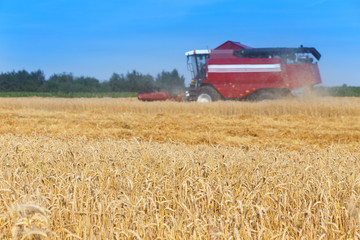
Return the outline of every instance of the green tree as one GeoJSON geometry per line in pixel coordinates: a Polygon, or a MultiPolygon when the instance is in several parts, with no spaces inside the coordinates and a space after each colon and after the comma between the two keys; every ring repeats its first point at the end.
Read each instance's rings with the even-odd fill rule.
{"type": "Polygon", "coordinates": [[[22,71],[15,72],[15,71],[8,73],[2,73],[0,76],[0,91],[7,91],[20,92],[24,91],[33,92],[37,91],[44,83],[45,81],[45,77],[42,71],[40,70],[34,72],[30,72],[30,73],[25,70],[20,70],[22,71]]]}
{"type": "Polygon", "coordinates": [[[45,76],[43,72],[44,71],[39,70],[35,72],[31,72],[29,77],[24,87],[24,91],[34,92],[38,91],[41,86],[45,83],[45,76]]]}
{"type": "Polygon", "coordinates": [[[74,80],[74,86],[73,91],[76,92],[98,92],[100,89],[100,84],[98,79],[90,77],[86,77],[80,76],[82,77],[76,78],[74,80]]]}
{"type": "Polygon", "coordinates": [[[70,73],[64,73],[62,74],[55,74],[51,76],[50,77],[48,81],[44,84],[42,89],[40,90],[47,92],[66,92],[64,93],[72,92],[73,82],[74,84],[74,78],[72,74],[70,73]]]}
{"type": "Polygon", "coordinates": [[[134,92],[142,92],[145,88],[150,87],[154,85],[154,79],[150,74],[144,75],[134,70],[130,73],[127,73],[126,78],[129,84],[129,91],[134,92]]]}
{"type": "Polygon", "coordinates": [[[174,95],[182,93],[185,91],[185,79],[184,77],[179,75],[178,71],[175,68],[172,72],[168,72],[164,71],[157,75],[156,80],[156,86],[157,86],[162,89],[162,90],[167,91],[172,95],[174,95]]]}
{"type": "Polygon", "coordinates": [[[185,90],[184,81],[184,77],[179,75],[178,71],[175,69],[171,72],[162,71],[160,74],[158,74],[155,81],[153,76],[146,74],[142,74],[134,70],[132,72],[128,72],[127,75],[114,73],[109,80],[100,83],[98,79],[91,77],[74,77],[72,73],[52,74],[47,81],[42,70],[38,70],[30,73],[25,70],[9,72],[0,74],[0,91],[5,92],[36,92],[61,92],[65,93],[78,92],[98,92],[102,91],[125,92],[141,92],[147,89],[152,89],[161,88],[161,90],[170,92],[172,95],[181,93],[185,90]]]}
{"type": "Polygon", "coordinates": [[[114,72],[109,81],[109,84],[111,91],[116,92],[125,92],[129,91],[129,85],[126,79],[123,74],[120,75],[114,72]]]}
{"type": "Polygon", "coordinates": [[[14,91],[15,87],[14,80],[12,73],[2,73],[0,76],[0,90],[1,92],[14,91]]]}

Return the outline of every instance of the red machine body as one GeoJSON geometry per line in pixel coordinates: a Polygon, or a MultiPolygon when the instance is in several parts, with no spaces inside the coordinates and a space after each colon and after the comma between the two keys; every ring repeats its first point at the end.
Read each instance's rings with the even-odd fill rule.
{"type": "Polygon", "coordinates": [[[272,48],[252,48],[236,42],[228,41],[214,49],[208,54],[199,51],[189,52],[186,55],[197,63],[192,65],[193,79],[189,89],[190,95],[189,100],[199,100],[199,96],[204,96],[211,100],[244,98],[254,93],[264,92],[270,93],[283,94],[295,89],[316,84],[321,83],[321,79],[317,62],[313,62],[312,55],[319,60],[321,55],[313,48],[272,48]]]}

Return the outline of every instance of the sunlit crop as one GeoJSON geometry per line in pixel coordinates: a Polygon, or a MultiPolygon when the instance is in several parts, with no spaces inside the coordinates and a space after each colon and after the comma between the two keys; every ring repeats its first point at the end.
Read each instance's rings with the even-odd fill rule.
{"type": "Polygon", "coordinates": [[[360,100],[355,98],[342,99],[324,98],[306,101],[286,100],[253,103],[245,102],[221,102],[209,104],[164,102],[158,103],[143,103],[136,100],[106,99],[64,99],[20,98],[0,100],[0,239],[191,239],[350,239],[360,238],[360,100]]]}

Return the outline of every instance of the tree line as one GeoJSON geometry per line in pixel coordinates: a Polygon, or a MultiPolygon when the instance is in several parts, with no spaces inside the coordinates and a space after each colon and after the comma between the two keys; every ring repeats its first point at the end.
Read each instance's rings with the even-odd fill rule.
{"type": "Polygon", "coordinates": [[[170,72],[163,71],[154,77],[152,75],[140,73],[134,70],[125,74],[113,73],[109,80],[100,82],[99,80],[93,77],[83,77],[85,76],[76,77],[71,73],[53,74],[47,80],[45,77],[44,72],[40,70],[29,72],[25,70],[9,72],[0,74],[0,92],[62,92],[66,93],[73,92],[139,92],[156,90],[154,91],[167,91],[173,94],[178,94],[184,91],[185,87],[185,77],[179,75],[178,71],[175,69],[170,72]]]}

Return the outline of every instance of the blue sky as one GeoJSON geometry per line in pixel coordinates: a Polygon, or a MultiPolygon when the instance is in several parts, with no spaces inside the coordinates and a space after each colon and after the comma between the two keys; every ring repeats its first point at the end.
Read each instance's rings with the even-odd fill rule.
{"type": "Polygon", "coordinates": [[[0,0],[0,72],[16,71],[24,69],[28,71],[42,69],[47,77],[55,73],[70,72],[77,76],[91,76],[103,80],[108,80],[114,72],[123,74],[134,69],[142,73],[155,75],[163,70],[170,71],[175,68],[190,81],[190,75],[187,70],[184,52],[195,49],[214,48],[228,40],[238,41],[253,47],[297,47],[301,45],[317,48],[322,55],[319,65],[324,85],[332,86],[346,84],[360,87],[360,0],[294,0],[290,1],[280,0],[184,0],[180,1],[150,0],[126,1],[103,0],[0,0]]]}

